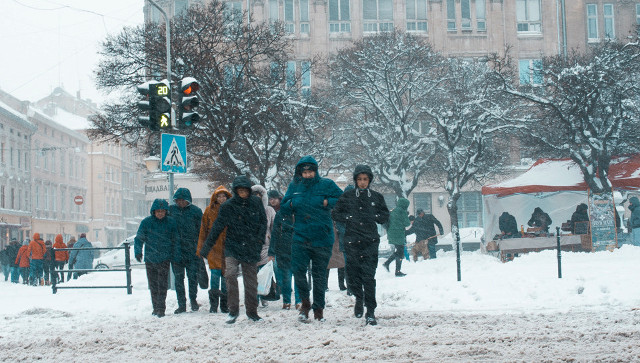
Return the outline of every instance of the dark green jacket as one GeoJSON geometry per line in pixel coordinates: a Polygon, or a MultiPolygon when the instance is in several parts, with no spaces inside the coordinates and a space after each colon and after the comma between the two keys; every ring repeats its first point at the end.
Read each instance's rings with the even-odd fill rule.
{"type": "Polygon", "coordinates": [[[295,175],[281,203],[281,209],[283,217],[294,216],[294,228],[293,243],[311,242],[313,247],[332,247],[334,242],[333,223],[331,217],[331,210],[343,192],[331,179],[318,177],[318,164],[312,156],[306,156],[301,158],[296,167],[295,175]],[[311,179],[302,178],[302,171],[301,166],[304,164],[311,164],[316,172],[315,177],[311,179]],[[327,206],[322,205],[325,198],[328,202],[327,206]]]}
{"type": "Polygon", "coordinates": [[[181,258],[178,230],[176,220],[169,216],[159,219],[155,217],[154,211],[158,209],[163,209],[168,210],[168,203],[162,199],[155,199],[150,210],[151,216],[147,217],[141,222],[134,241],[134,256],[142,255],[144,246],[144,261],[151,263],[160,263],[166,261],[180,262],[181,258]]]}
{"type": "Polygon", "coordinates": [[[390,212],[389,225],[387,232],[387,237],[390,244],[403,246],[406,242],[406,237],[405,230],[410,224],[407,210],[410,203],[406,198],[399,198],[396,207],[390,212]]]}
{"type": "MultiPolygon", "coordinates": [[[[203,214],[201,209],[195,205],[191,204],[184,208],[180,208],[176,203],[169,207],[169,215],[176,220],[179,236],[179,242],[181,246],[181,262],[198,259],[196,253],[199,235],[203,214]]],[[[179,188],[174,195],[174,201],[177,199],[183,199],[191,203],[192,199],[190,191],[186,188],[179,188]]]]}

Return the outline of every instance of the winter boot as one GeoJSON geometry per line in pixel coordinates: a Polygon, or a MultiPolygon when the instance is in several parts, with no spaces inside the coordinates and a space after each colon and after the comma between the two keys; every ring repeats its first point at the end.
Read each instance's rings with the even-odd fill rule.
{"type": "Polygon", "coordinates": [[[304,322],[308,321],[309,317],[309,312],[311,309],[311,305],[310,300],[306,299],[305,298],[302,302],[299,312],[298,320],[304,322]]]}
{"type": "Polygon", "coordinates": [[[383,266],[387,272],[390,272],[388,261],[384,263],[383,262],[383,266]]]}
{"type": "Polygon", "coordinates": [[[174,314],[180,314],[186,312],[186,306],[178,306],[178,307],[175,311],[174,309],[174,314]]]}
{"type": "Polygon", "coordinates": [[[227,304],[227,295],[221,293],[220,296],[220,311],[223,313],[228,313],[229,311],[227,304]]]}
{"type": "Polygon", "coordinates": [[[199,304],[198,304],[196,299],[192,299],[190,300],[191,310],[194,311],[198,311],[199,309],[199,304]]]}
{"type": "Polygon", "coordinates": [[[217,313],[219,302],[220,295],[220,291],[218,290],[208,290],[210,306],[209,312],[212,313],[217,313]]]}
{"type": "Polygon", "coordinates": [[[367,309],[366,318],[366,325],[370,325],[374,326],[377,325],[377,321],[374,314],[374,310],[371,310],[367,309]]]}
{"type": "Polygon", "coordinates": [[[400,271],[396,271],[395,274],[396,277],[402,277],[406,276],[406,274],[400,271]]]}
{"type": "Polygon", "coordinates": [[[345,285],[345,268],[338,268],[338,277],[339,287],[340,291],[344,291],[348,289],[347,288],[345,285]]]}
{"type": "Polygon", "coordinates": [[[229,313],[229,314],[226,321],[227,324],[234,324],[236,322],[238,315],[238,314],[229,313]]]}
{"type": "Polygon", "coordinates": [[[358,299],[356,299],[356,302],[354,308],[354,316],[357,318],[361,318],[363,315],[364,309],[362,300],[358,299]]]}
{"type": "Polygon", "coordinates": [[[247,316],[250,320],[256,322],[263,321],[263,319],[256,313],[248,313],[247,316]]]}
{"type": "Polygon", "coordinates": [[[317,309],[313,309],[314,315],[314,319],[320,321],[320,322],[324,322],[325,320],[323,316],[323,309],[321,308],[315,308],[317,309]]]}

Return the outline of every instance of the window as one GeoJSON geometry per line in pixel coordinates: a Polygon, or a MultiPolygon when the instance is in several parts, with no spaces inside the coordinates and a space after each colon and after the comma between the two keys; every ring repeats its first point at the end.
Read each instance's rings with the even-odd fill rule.
{"type": "Polygon", "coordinates": [[[303,61],[301,64],[301,90],[302,96],[307,97],[311,97],[311,63],[307,61],[303,61]]]}
{"type": "Polygon", "coordinates": [[[426,0],[407,0],[406,3],[407,31],[412,31],[427,32],[427,11],[426,0]]]}
{"type": "Polygon", "coordinates": [[[470,227],[482,227],[482,201],[480,192],[463,192],[457,202],[459,227],[461,228],[470,227]]]}
{"type": "Polygon", "coordinates": [[[0,208],[5,208],[5,186],[0,186],[0,208]]]}
{"type": "Polygon", "coordinates": [[[432,213],[432,197],[431,193],[419,193],[415,192],[417,193],[413,193],[414,205],[414,212],[420,209],[424,210],[425,213],[432,213]]]}
{"type": "Polygon", "coordinates": [[[177,16],[185,15],[189,7],[188,0],[175,0],[174,3],[174,15],[177,16]]]}
{"type": "Polygon", "coordinates": [[[294,7],[294,1],[292,0],[284,0],[284,11],[285,31],[286,33],[291,34],[295,33],[294,7]]]}
{"type": "Polygon", "coordinates": [[[393,30],[393,0],[363,0],[363,22],[364,32],[380,32],[393,30]]]}
{"type": "Polygon", "coordinates": [[[309,11],[308,0],[299,0],[300,22],[300,34],[309,34],[310,32],[309,15],[309,11]]]}
{"type": "Polygon", "coordinates": [[[431,127],[428,121],[424,120],[415,120],[413,124],[413,129],[421,135],[428,135],[431,129],[431,127]]]}
{"type": "Polygon", "coordinates": [[[516,7],[517,29],[518,32],[541,33],[541,23],[540,0],[516,0],[516,7]]]}
{"type": "Polygon", "coordinates": [[[476,7],[476,22],[477,30],[480,31],[486,31],[486,9],[485,0],[477,0],[475,1],[476,7]]]}
{"type": "Polygon", "coordinates": [[[350,13],[350,9],[349,0],[329,0],[329,28],[331,33],[351,33],[350,13]]]}
{"type": "Polygon", "coordinates": [[[287,62],[286,75],[286,87],[287,89],[291,89],[295,86],[296,82],[296,62],[294,61],[289,61],[287,62]]]}
{"type": "Polygon", "coordinates": [[[5,144],[3,141],[0,145],[0,162],[4,164],[5,162],[5,144]]]}
{"type": "Polygon", "coordinates": [[[18,168],[21,168],[22,162],[22,157],[21,152],[19,149],[17,152],[17,156],[18,168]]]}
{"type": "Polygon", "coordinates": [[[604,35],[605,39],[615,39],[614,21],[614,17],[613,4],[603,4],[604,22],[604,35]]]}
{"type": "Polygon", "coordinates": [[[279,13],[279,11],[278,0],[269,0],[269,18],[270,22],[272,25],[276,22],[280,20],[279,13]]]}
{"type": "Polygon", "coordinates": [[[456,19],[455,4],[455,0],[447,0],[447,30],[450,31],[455,31],[456,29],[456,19]]]}
{"type": "Polygon", "coordinates": [[[35,206],[37,210],[41,209],[41,203],[40,192],[40,188],[41,187],[37,186],[35,188],[35,206]]]}
{"type": "Polygon", "coordinates": [[[541,85],[543,82],[542,61],[538,59],[532,60],[519,60],[519,77],[521,85],[541,85]]]}
{"type": "Polygon", "coordinates": [[[11,200],[10,209],[16,209],[15,206],[15,189],[13,188],[11,188],[11,200]]]}
{"type": "Polygon", "coordinates": [[[636,21],[639,26],[640,24],[640,4],[636,4],[636,21]]]}
{"type": "Polygon", "coordinates": [[[224,10],[225,16],[228,20],[228,27],[233,27],[237,26],[239,27],[242,23],[242,16],[243,18],[242,9],[242,3],[238,1],[230,1],[225,3],[224,4],[224,10]]]}
{"type": "Polygon", "coordinates": [[[42,187],[44,188],[43,205],[44,203],[43,208],[45,211],[49,210],[49,190],[47,186],[42,187]]]}
{"type": "Polygon", "coordinates": [[[397,203],[397,198],[395,194],[396,193],[384,193],[383,195],[385,202],[386,205],[389,211],[393,210],[396,207],[397,203]]]}
{"type": "Polygon", "coordinates": [[[598,40],[598,34],[597,13],[597,4],[587,4],[587,25],[588,41],[598,40]]]}
{"type": "Polygon", "coordinates": [[[463,30],[467,30],[471,29],[471,15],[470,0],[461,0],[461,27],[463,30]]]}

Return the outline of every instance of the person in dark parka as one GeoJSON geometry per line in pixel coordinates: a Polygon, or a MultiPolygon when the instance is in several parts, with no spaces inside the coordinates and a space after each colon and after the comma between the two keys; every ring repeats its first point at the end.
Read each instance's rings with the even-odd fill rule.
{"type": "Polygon", "coordinates": [[[411,252],[414,262],[416,262],[419,254],[425,255],[424,246],[426,244],[430,260],[436,258],[436,246],[438,242],[437,238],[436,227],[437,226],[440,235],[444,234],[442,225],[431,213],[427,214],[422,210],[420,209],[416,212],[417,216],[410,229],[405,233],[408,235],[415,233],[416,235],[416,242],[411,252]]]}
{"type": "Polygon", "coordinates": [[[401,270],[402,261],[404,257],[404,250],[406,242],[406,228],[411,225],[408,214],[409,200],[405,198],[399,198],[396,207],[390,213],[387,234],[389,244],[394,246],[394,252],[386,261],[383,265],[388,272],[389,270],[390,263],[395,260],[395,275],[401,277],[406,275],[401,270]]]}
{"type": "Polygon", "coordinates": [[[354,189],[346,192],[341,196],[332,212],[332,216],[334,220],[345,224],[345,251],[347,255],[347,270],[349,290],[356,298],[354,313],[356,317],[362,317],[363,303],[367,307],[366,318],[367,324],[373,325],[377,324],[374,313],[377,304],[375,296],[376,286],[375,274],[378,262],[378,249],[380,239],[376,224],[385,224],[389,218],[389,213],[383,195],[370,189],[370,184],[373,179],[373,174],[369,166],[363,165],[357,165],[353,174],[354,181],[356,185],[354,189]]]}
{"type": "Polygon", "coordinates": [[[631,213],[628,223],[631,230],[630,231],[632,235],[632,243],[637,246],[640,246],[640,201],[636,196],[629,198],[629,205],[628,207],[631,213]]]}
{"type": "Polygon", "coordinates": [[[9,246],[8,245],[7,255],[9,259],[11,268],[11,283],[19,283],[20,270],[19,266],[16,262],[16,260],[20,246],[17,239],[13,238],[11,242],[9,246]]]}
{"type": "Polygon", "coordinates": [[[549,215],[543,211],[540,207],[536,207],[529,221],[528,220],[528,225],[532,227],[540,227],[542,232],[548,232],[552,221],[549,215]]]}
{"type": "MultiPolygon", "coordinates": [[[[572,214],[570,222],[571,224],[571,231],[574,235],[576,232],[576,223],[583,222],[588,222],[589,220],[588,208],[587,204],[583,203],[580,203],[576,208],[575,212],[572,214]]],[[[585,229],[584,233],[588,233],[587,232],[588,229],[585,229]]]]}
{"type": "Polygon", "coordinates": [[[225,276],[227,288],[227,300],[229,315],[226,322],[230,324],[235,323],[239,313],[239,293],[237,277],[241,266],[243,279],[246,315],[251,321],[261,321],[262,319],[257,312],[258,303],[257,290],[257,264],[261,258],[261,253],[265,240],[267,225],[267,218],[262,200],[251,193],[252,182],[245,176],[241,175],[235,178],[232,184],[233,197],[220,206],[219,212],[210,232],[200,251],[200,256],[206,256],[217,242],[220,234],[226,229],[226,238],[224,242],[225,268],[225,276]]]}
{"type": "Polygon", "coordinates": [[[314,310],[314,319],[324,321],[323,312],[325,305],[326,271],[330,259],[334,241],[333,224],[330,213],[343,191],[330,179],[318,176],[318,164],[312,156],[304,156],[297,163],[294,176],[281,203],[281,209],[284,218],[292,216],[294,223],[294,232],[292,244],[292,269],[296,288],[302,301],[298,317],[299,321],[307,321],[310,309],[314,310]],[[310,287],[306,277],[307,271],[311,261],[313,285],[313,305],[310,300],[310,287]]]}
{"type": "Polygon", "coordinates": [[[169,215],[176,220],[178,228],[180,248],[181,252],[171,265],[175,278],[175,287],[178,304],[178,308],[174,311],[175,315],[186,311],[186,298],[184,281],[185,277],[185,270],[188,282],[190,306],[192,311],[199,311],[199,305],[196,301],[198,288],[198,264],[197,247],[203,212],[200,208],[192,204],[192,197],[188,188],[178,188],[174,195],[174,204],[169,207],[169,215]]]}
{"type": "Polygon", "coordinates": [[[521,236],[518,230],[518,226],[516,220],[514,216],[505,211],[501,215],[499,218],[499,228],[503,235],[503,238],[516,238],[521,236]]]}
{"type": "MultiPolygon", "coordinates": [[[[271,239],[268,252],[269,257],[275,260],[275,267],[274,271],[276,276],[276,280],[281,289],[283,301],[283,305],[282,309],[287,310],[291,309],[292,280],[291,261],[293,229],[293,222],[291,216],[283,219],[282,212],[278,211],[274,219],[274,223],[272,228],[271,239]]],[[[296,307],[299,310],[301,302],[298,291],[296,289],[294,295],[296,307]]]]}
{"type": "Polygon", "coordinates": [[[138,262],[142,262],[144,246],[144,258],[153,309],[152,315],[162,318],[165,314],[170,263],[174,258],[179,258],[181,252],[177,224],[174,218],[167,215],[169,204],[164,199],[155,199],[150,209],[151,215],[142,220],[134,240],[134,256],[138,262]]]}

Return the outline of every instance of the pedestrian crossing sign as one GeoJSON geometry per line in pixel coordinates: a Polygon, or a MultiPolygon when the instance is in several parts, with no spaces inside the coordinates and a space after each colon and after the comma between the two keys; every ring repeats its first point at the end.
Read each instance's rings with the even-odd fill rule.
{"type": "Polygon", "coordinates": [[[186,149],[186,136],[183,135],[163,134],[161,139],[162,159],[162,172],[179,173],[186,173],[187,156],[186,149]]]}

